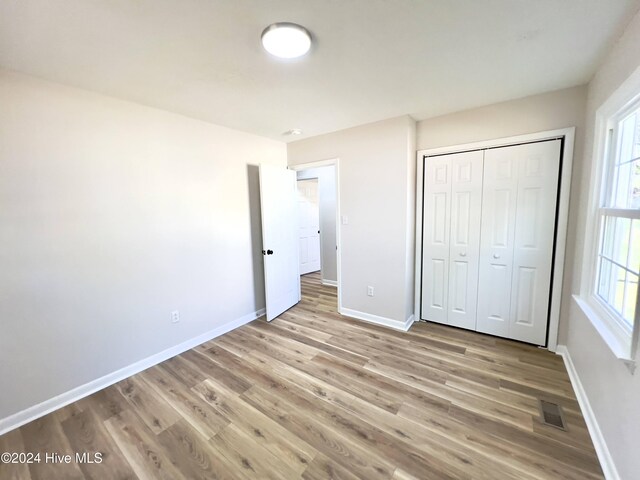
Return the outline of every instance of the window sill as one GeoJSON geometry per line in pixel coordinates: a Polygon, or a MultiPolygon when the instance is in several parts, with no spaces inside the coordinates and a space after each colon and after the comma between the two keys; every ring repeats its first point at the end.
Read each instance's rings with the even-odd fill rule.
{"type": "Polygon", "coordinates": [[[632,339],[629,335],[626,339],[624,335],[614,331],[614,327],[600,314],[589,303],[584,297],[577,295],[573,295],[574,300],[616,357],[627,365],[631,371],[635,370],[636,363],[634,359],[634,353],[632,350],[632,339]]]}

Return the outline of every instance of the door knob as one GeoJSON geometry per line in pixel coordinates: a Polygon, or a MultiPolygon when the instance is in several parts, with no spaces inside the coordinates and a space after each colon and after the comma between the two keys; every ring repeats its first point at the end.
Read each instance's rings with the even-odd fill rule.
{"type": "Polygon", "coordinates": [[[495,259],[499,259],[500,257],[500,255],[498,254],[493,254],[493,258],[495,259]]]}
{"type": "Polygon", "coordinates": [[[467,253],[466,255],[466,252],[460,252],[460,253],[459,255],[463,257],[466,257],[467,253]]]}
{"type": "Polygon", "coordinates": [[[273,250],[269,250],[271,249],[267,250],[267,255],[272,255],[274,253],[273,250]]]}

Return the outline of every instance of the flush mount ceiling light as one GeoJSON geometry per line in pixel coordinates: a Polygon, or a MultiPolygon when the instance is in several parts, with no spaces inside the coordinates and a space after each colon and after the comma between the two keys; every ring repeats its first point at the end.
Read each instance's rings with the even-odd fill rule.
{"type": "Polygon", "coordinates": [[[304,55],[309,51],[311,44],[311,34],[303,27],[294,23],[284,22],[279,22],[268,26],[262,33],[261,37],[263,46],[267,52],[277,57],[288,59],[296,58],[304,55]]]}

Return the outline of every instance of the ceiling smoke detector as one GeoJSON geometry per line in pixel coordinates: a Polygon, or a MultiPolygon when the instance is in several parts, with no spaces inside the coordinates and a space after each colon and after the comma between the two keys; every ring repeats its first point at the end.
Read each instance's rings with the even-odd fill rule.
{"type": "Polygon", "coordinates": [[[308,30],[298,24],[287,22],[279,22],[268,26],[262,33],[261,38],[263,46],[267,52],[277,57],[287,59],[297,58],[303,56],[310,50],[311,44],[311,36],[308,30]]]}
{"type": "Polygon", "coordinates": [[[291,129],[283,133],[283,135],[287,136],[292,135],[300,135],[302,134],[302,130],[300,129],[294,128],[296,129],[291,129]]]}

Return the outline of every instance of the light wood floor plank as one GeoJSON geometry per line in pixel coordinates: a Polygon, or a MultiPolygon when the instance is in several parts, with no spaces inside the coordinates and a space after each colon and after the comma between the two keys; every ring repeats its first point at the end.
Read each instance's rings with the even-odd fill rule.
{"type": "Polygon", "coordinates": [[[307,480],[325,480],[329,479],[336,480],[358,480],[358,477],[347,469],[338,464],[322,454],[318,454],[314,460],[305,471],[302,476],[302,479],[307,480]]]}
{"type": "Polygon", "coordinates": [[[194,393],[182,385],[172,380],[171,375],[156,366],[142,373],[142,376],[155,391],[163,400],[174,408],[181,416],[185,420],[206,439],[210,439],[227,426],[230,422],[226,417],[213,410],[194,393]]]}
{"type": "MultiPolygon", "coordinates": [[[[490,466],[496,461],[488,455],[483,457],[475,455],[470,459],[462,441],[458,443],[446,437],[452,432],[433,429],[427,429],[423,426],[398,416],[365,401],[288,365],[281,364],[278,360],[262,357],[258,354],[254,354],[259,359],[264,361],[266,368],[272,368],[285,376],[289,377],[294,384],[306,390],[320,399],[331,404],[340,409],[346,410],[345,415],[354,416],[370,425],[374,425],[392,437],[398,442],[407,442],[411,445],[422,444],[424,450],[439,458],[450,458],[449,464],[459,463],[465,467],[469,465],[484,466],[475,477],[480,478],[487,478],[493,480],[495,474],[482,474],[491,471],[490,466]]],[[[504,465],[503,470],[503,478],[535,478],[514,470],[508,465],[504,465]]],[[[329,418],[336,418],[336,410],[328,410],[325,405],[324,414],[329,418]]]]}
{"type": "Polygon", "coordinates": [[[406,480],[423,479],[536,480],[540,479],[597,480],[603,477],[586,425],[561,358],[537,347],[436,324],[416,323],[405,333],[338,315],[336,288],[321,285],[318,273],[302,276],[303,301],[270,323],[260,319],[199,346],[0,437],[0,450],[12,452],[103,453],[103,464],[77,464],[0,465],[0,479],[131,479],[281,479],[406,480]],[[564,431],[542,424],[538,408],[540,399],[560,404],[568,429],[564,431]]]}
{"type": "MultiPolygon", "coordinates": [[[[105,427],[140,480],[154,479],[169,480],[177,478],[185,478],[173,465],[169,457],[159,443],[157,436],[149,429],[139,417],[129,410],[125,410],[104,422],[105,427]]],[[[52,478],[65,478],[53,476],[52,478]]]]}
{"type": "Polygon", "coordinates": [[[277,457],[286,459],[290,468],[300,473],[306,469],[317,454],[316,450],[291,432],[241,399],[239,395],[227,389],[222,385],[208,378],[193,389],[202,399],[227,418],[237,427],[253,438],[254,441],[277,457]]]}
{"type": "Polygon", "coordinates": [[[298,475],[293,466],[288,464],[286,458],[278,458],[254,440],[252,436],[237,427],[232,423],[210,440],[210,444],[230,461],[234,471],[241,471],[250,479],[288,480],[298,475]]]}
{"type": "MultiPolygon", "coordinates": [[[[64,455],[76,455],[63,432],[62,427],[55,415],[48,415],[21,427],[21,431],[24,443],[24,452],[39,453],[41,457],[41,461],[29,465],[30,476],[34,480],[47,480],[53,478],[63,478],[72,480],[85,478],[76,462],[65,463],[55,459],[50,462],[45,460],[46,455],[56,455],[57,459],[64,455]]],[[[11,451],[15,451],[12,447],[11,451]]]]}
{"type": "Polygon", "coordinates": [[[73,450],[81,455],[86,454],[89,459],[98,463],[84,462],[78,464],[86,479],[103,480],[123,480],[137,478],[130,465],[123,455],[106,429],[99,416],[91,408],[72,416],[62,422],[62,427],[73,450]],[[96,457],[96,453],[100,454],[99,462],[96,457]]]}
{"type": "Polygon", "coordinates": [[[137,375],[119,382],[116,386],[138,415],[153,432],[157,434],[173,424],[181,418],[180,414],[169,404],[161,399],[155,392],[147,382],[142,375],[137,375]]]}
{"type": "Polygon", "coordinates": [[[249,403],[276,421],[324,454],[354,473],[361,478],[382,479],[389,479],[394,469],[390,463],[381,459],[378,455],[373,455],[361,444],[350,439],[307,412],[299,412],[294,405],[269,391],[256,386],[242,395],[249,403]]]}
{"type": "MultiPolygon", "coordinates": [[[[29,465],[26,463],[15,462],[17,463],[4,462],[0,462],[0,478],[8,480],[30,480],[31,476],[29,470],[29,465]]],[[[18,430],[14,430],[0,437],[0,453],[25,453],[26,451],[21,431],[19,428],[18,430]]]]}
{"type": "Polygon", "coordinates": [[[158,440],[163,447],[166,454],[165,458],[169,460],[173,468],[180,473],[181,478],[208,479],[235,479],[243,477],[232,466],[223,461],[222,455],[205,439],[184,420],[180,420],[159,435],[158,440]]]}

